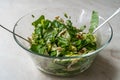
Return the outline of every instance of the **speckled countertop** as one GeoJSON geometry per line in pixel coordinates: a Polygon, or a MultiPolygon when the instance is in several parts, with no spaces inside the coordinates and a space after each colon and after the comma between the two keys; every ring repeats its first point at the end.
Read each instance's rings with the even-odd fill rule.
{"type": "MultiPolygon", "coordinates": [[[[13,38],[13,36],[6,31],[1,28],[0,29],[0,74],[0,80],[120,80],[120,35],[120,14],[119,14],[114,18],[110,21],[110,22],[113,28],[114,32],[113,38],[110,44],[102,51],[99,54],[96,58],[95,61],[91,67],[87,70],[81,74],[76,76],[66,77],[57,77],[48,75],[43,73],[38,70],[37,69],[32,61],[32,60],[28,54],[21,48],[17,45],[13,38]]],[[[106,18],[110,16],[119,6],[120,8],[120,0],[0,0],[0,23],[11,30],[12,30],[14,25],[19,18],[25,14],[32,11],[32,10],[45,8],[50,7],[63,7],[61,8],[68,7],[81,7],[93,10],[93,9],[98,11],[100,15],[106,18]]]]}

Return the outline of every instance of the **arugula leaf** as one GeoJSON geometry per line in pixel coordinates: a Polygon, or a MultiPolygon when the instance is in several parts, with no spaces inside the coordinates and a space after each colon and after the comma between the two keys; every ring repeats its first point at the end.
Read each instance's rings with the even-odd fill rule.
{"type": "Polygon", "coordinates": [[[58,46],[65,47],[69,45],[69,40],[65,38],[61,37],[58,37],[58,46]]]}
{"type": "Polygon", "coordinates": [[[36,17],[32,14],[32,16],[31,14],[32,18],[36,17]]]}
{"type": "Polygon", "coordinates": [[[46,20],[45,19],[44,15],[41,15],[37,20],[32,23],[33,26],[37,27],[38,25],[38,24],[42,23],[42,20],[46,20]]]}
{"type": "Polygon", "coordinates": [[[37,45],[33,44],[30,49],[35,52],[39,53],[40,54],[44,54],[44,56],[47,52],[46,51],[46,47],[41,45],[37,45]]]}
{"type": "Polygon", "coordinates": [[[64,15],[67,19],[68,17],[68,16],[65,12],[64,15]]]}
{"type": "Polygon", "coordinates": [[[51,51],[50,57],[51,56],[56,56],[57,55],[57,51],[55,50],[56,51],[51,51]]]}
{"type": "Polygon", "coordinates": [[[99,23],[99,19],[98,12],[94,11],[93,10],[92,15],[90,25],[89,32],[92,33],[96,27],[97,27],[99,23]]]}

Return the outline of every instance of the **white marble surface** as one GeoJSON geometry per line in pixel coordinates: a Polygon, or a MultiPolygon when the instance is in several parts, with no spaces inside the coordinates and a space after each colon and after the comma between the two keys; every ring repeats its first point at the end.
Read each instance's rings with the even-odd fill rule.
{"type": "MultiPolygon", "coordinates": [[[[18,46],[14,40],[12,35],[8,32],[0,28],[0,73],[0,80],[120,80],[120,45],[119,47],[120,39],[120,14],[118,14],[115,18],[110,21],[114,31],[114,35],[112,40],[110,44],[101,52],[100,53],[95,60],[95,61],[91,67],[86,71],[79,75],[72,77],[66,77],[68,78],[62,77],[58,77],[47,75],[43,73],[36,69],[36,68],[30,57],[23,49],[18,46]]],[[[0,0],[0,23],[11,30],[12,30],[15,23],[20,17],[27,13],[32,11],[32,10],[45,8],[50,7],[81,7],[93,10],[93,9],[98,11],[100,14],[101,15],[106,18],[110,16],[119,6],[120,8],[120,0],[0,0]]]]}

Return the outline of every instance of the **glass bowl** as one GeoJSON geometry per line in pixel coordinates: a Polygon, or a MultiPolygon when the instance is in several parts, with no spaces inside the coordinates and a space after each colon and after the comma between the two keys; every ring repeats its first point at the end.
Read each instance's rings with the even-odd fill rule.
{"type": "MultiPolygon", "coordinates": [[[[29,53],[35,64],[38,69],[46,73],[59,76],[68,76],[77,74],[82,72],[89,68],[92,63],[94,60],[98,52],[105,48],[110,42],[112,38],[113,34],[113,31],[111,26],[110,23],[106,23],[103,27],[98,30],[95,34],[97,37],[97,49],[94,51],[87,54],[79,55],[81,56],[65,57],[53,57],[47,56],[40,54],[39,55],[36,53],[31,51],[30,48],[30,44],[26,41],[18,37],[14,34],[13,35],[15,40],[19,46],[23,48],[23,49],[29,53]]],[[[32,23],[34,21],[42,15],[45,15],[46,18],[52,20],[54,17],[59,16],[62,18],[64,18],[64,13],[67,13],[70,17],[71,15],[71,21],[72,21],[74,26],[80,27],[82,25],[87,25],[87,29],[89,28],[91,15],[92,11],[90,10],[78,8],[72,8],[74,9],[68,8],[48,8],[46,9],[40,10],[36,10],[30,13],[29,13],[18,20],[14,27],[13,32],[20,35],[25,38],[31,37],[34,30],[34,26],[33,28],[32,23]],[[33,17],[34,14],[34,19],[33,17]]],[[[101,24],[104,20],[105,19],[99,16],[99,24],[101,24]]],[[[87,30],[86,31],[87,33],[87,30]]]]}

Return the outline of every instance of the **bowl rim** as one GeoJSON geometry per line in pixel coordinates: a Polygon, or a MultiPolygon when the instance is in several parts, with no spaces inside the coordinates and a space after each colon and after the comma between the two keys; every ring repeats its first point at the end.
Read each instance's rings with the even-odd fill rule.
{"type": "MultiPolygon", "coordinates": [[[[104,45],[92,52],[86,53],[88,54],[83,54],[79,56],[77,55],[78,56],[64,57],[54,57],[40,54],[37,54],[37,53],[30,50],[23,46],[19,41],[18,39],[17,41],[17,38],[15,34],[16,34],[15,31],[15,30],[17,26],[17,25],[20,21],[21,20],[26,16],[31,13],[31,12],[21,17],[15,24],[13,30],[13,36],[16,43],[21,47],[28,52],[38,56],[49,58],[60,59],[65,59],[78,58],[88,57],[89,56],[97,53],[103,49],[109,44],[112,39],[113,35],[113,30],[111,25],[108,21],[107,23],[109,26],[111,32],[110,37],[108,40],[107,42],[106,40],[106,43],[104,45]]],[[[103,17],[99,16],[101,18],[104,20],[105,20],[103,17]]],[[[41,9],[40,11],[42,11],[41,9]]],[[[44,8],[44,10],[45,10],[45,9],[44,8]]],[[[33,11],[32,10],[32,12],[33,12],[33,11]]]]}

